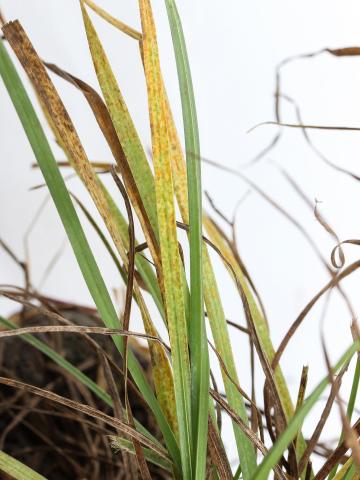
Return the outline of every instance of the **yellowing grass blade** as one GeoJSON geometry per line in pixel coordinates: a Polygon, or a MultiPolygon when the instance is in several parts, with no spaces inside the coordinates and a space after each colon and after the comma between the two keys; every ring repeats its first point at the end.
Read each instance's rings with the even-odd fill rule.
{"type": "Polygon", "coordinates": [[[188,336],[183,293],[183,280],[178,245],[176,226],[173,185],[171,167],[171,153],[168,134],[165,100],[165,95],[162,84],[155,29],[151,11],[147,1],[139,1],[143,36],[143,46],[144,66],[147,85],[149,110],[152,138],[152,145],[155,174],[156,201],[158,220],[167,318],[172,352],[172,361],[174,377],[177,416],[178,420],[183,477],[187,480],[192,478],[191,464],[192,454],[192,438],[190,388],[190,364],[188,350],[188,336]]]}
{"type": "MultiPolygon", "coordinates": [[[[186,168],[180,144],[168,100],[166,98],[166,113],[168,117],[169,138],[172,150],[172,156],[173,178],[174,186],[179,207],[180,208],[183,220],[188,224],[188,208],[187,193],[186,172],[186,168]],[[183,175],[185,175],[185,182],[183,179],[183,175]]],[[[128,33],[123,27],[123,23],[109,14],[109,13],[99,7],[89,0],[83,0],[86,5],[87,5],[102,18],[110,24],[121,31],[128,34],[128,33]]],[[[89,42],[98,42],[98,37],[94,33],[94,28],[89,18],[86,16],[86,27],[89,31],[88,36],[89,42]]],[[[142,60],[143,62],[143,54],[141,45],[142,35],[140,32],[137,39],[139,42],[139,48],[142,60]]],[[[101,52],[99,47],[91,46],[91,50],[97,51],[101,52]]],[[[106,68],[110,68],[108,61],[104,61],[106,68]]],[[[112,90],[114,94],[118,92],[118,86],[112,90]]],[[[101,67],[101,62],[96,62],[95,66],[101,67]]],[[[103,78],[99,76],[99,83],[103,78]]],[[[107,88],[106,84],[101,88],[107,88]]],[[[134,38],[136,36],[130,35],[134,38]]],[[[164,90],[166,94],[165,87],[164,90]]]]}
{"type": "Polygon", "coordinates": [[[104,50],[94,27],[82,1],[80,2],[89,46],[98,80],[102,92],[115,129],[143,201],[152,227],[157,235],[157,221],[155,192],[152,173],[143,148],[121,92],[104,50]]]}

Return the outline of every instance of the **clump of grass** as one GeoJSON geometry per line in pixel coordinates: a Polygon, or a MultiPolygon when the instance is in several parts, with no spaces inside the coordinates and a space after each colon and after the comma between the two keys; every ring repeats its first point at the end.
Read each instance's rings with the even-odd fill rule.
{"type": "MultiPolygon", "coordinates": [[[[101,421],[115,429],[109,441],[115,449],[129,455],[132,470],[129,478],[151,478],[149,463],[157,464],[171,478],[188,480],[219,479],[267,480],[273,472],[276,479],[297,478],[358,478],[360,459],[358,441],[359,422],[350,427],[359,380],[359,363],[356,369],[346,413],[339,398],[340,379],[360,346],[355,324],[354,342],[334,366],[328,365],[329,373],[310,394],[306,392],[307,370],[304,370],[295,406],[280,367],[281,357],[291,337],[316,302],[360,266],[360,261],[347,266],[337,276],[330,265],[331,280],[307,305],[291,327],[277,350],[272,345],[269,328],[259,295],[239,255],[235,243],[203,209],[202,200],[200,141],[190,67],[180,19],[174,0],[165,0],[176,60],[182,106],[185,147],[179,141],[162,75],[154,20],[150,0],[139,0],[142,32],[138,32],[110,15],[90,0],[80,0],[80,6],[90,51],[102,96],[85,82],[55,65],[43,61],[18,20],[3,25],[4,38],[0,44],[0,73],[25,131],[87,286],[104,327],[88,327],[69,324],[19,328],[9,320],[0,319],[6,330],[0,331],[0,338],[18,335],[56,363],[113,410],[113,417],[93,407],[11,378],[0,377],[0,383],[46,399],[101,421]],[[137,43],[146,81],[154,174],[106,54],[88,12],[89,8],[137,43]],[[111,377],[111,367],[106,368],[109,380],[107,391],[35,335],[46,332],[109,335],[123,359],[124,394],[122,399],[111,377]],[[249,338],[252,354],[258,356],[264,376],[264,403],[262,408],[242,388],[236,369],[227,322],[221,300],[221,290],[212,266],[210,252],[215,252],[225,265],[236,287],[244,309],[247,326],[239,327],[249,338]],[[64,105],[49,75],[50,71],[72,84],[86,99],[114,157],[114,164],[95,164],[90,162],[64,105]],[[13,50],[30,80],[49,125],[70,166],[86,188],[103,221],[99,226],[85,206],[69,192],[37,115],[8,52],[8,47],[13,50]],[[76,205],[81,209],[108,251],[126,286],[125,308],[119,319],[76,210],[76,205]],[[344,428],[337,448],[330,453],[318,473],[312,470],[312,459],[322,430],[335,400],[340,404],[344,428]],[[161,434],[160,442],[134,417],[128,391],[130,381],[154,417],[161,434]],[[311,438],[306,441],[301,432],[302,424],[329,384],[331,388],[329,399],[311,438]],[[238,453],[237,469],[233,471],[223,443],[221,424],[221,414],[230,416],[238,453]],[[147,339],[153,375],[150,381],[128,343],[130,336],[147,339]],[[214,340],[213,349],[220,364],[225,394],[221,395],[211,378],[207,324],[214,340]],[[168,333],[170,346],[160,338],[156,321],[150,314],[144,291],[150,293],[168,333]],[[139,305],[145,333],[132,332],[130,324],[133,300],[139,305]],[[101,179],[100,172],[110,172],[120,194],[112,198],[101,179]],[[190,256],[189,266],[184,260],[178,234],[180,229],[187,231],[190,256]],[[141,224],[142,238],[136,241],[134,224],[135,215],[141,224]],[[182,218],[176,217],[177,205],[182,218]],[[119,206],[125,206],[125,216],[119,206]]],[[[44,478],[0,450],[0,470],[16,478],[44,478]]],[[[29,307],[38,299],[30,285],[22,295],[3,289],[0,293],[29,307]]],[[[48,310],[42,312],[59,323],[65,320],[48,310]]],[[[283,209],[267,199],[299,228],[283,209]]],[[[318,216],[319,221],[333,235],[327,223],[318,216]]],[[[247,369],[254,374],[253,358],[247,369]]],[[[299,115],[299,128],[306,130],[299,115]]],[[[332,55],[346,54],[334,49],[332,55]]],[[[276,101],[282,96],[278,90],[276,101]]]]}

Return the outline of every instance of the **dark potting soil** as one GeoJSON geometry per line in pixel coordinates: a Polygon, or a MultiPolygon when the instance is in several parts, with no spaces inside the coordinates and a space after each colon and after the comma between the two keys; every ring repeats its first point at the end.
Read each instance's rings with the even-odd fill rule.
{"type": "MultiPolygon", "coordinates": [[[[110,440],[108,436],[117,433],[101,421],[24,391],[0,385],[0,449],[13,456],[50,480],[120,480],[132,478],[121,452],[114,452],[110,445],[110,440]]],[[[113,410],[65,371],[35,348],[19,337],[8,337],[0,340],[0,375],[55,392],[62,396],[93,407],[113,416],[113,410]]],[[[106,390],[109,391],[103,365],[96,350],[79,334],[65,333],[37,335],[106,390]]],[[[90,310],[58,303],[56,307],[57,312],[77,325],[102,326],[95,313],[90,310]]],[[[133,415],[154,435],[160,440],[161,436],[154,420],[141,398],[129,387],[129,397],[133,415]]],[[[37,311],[26,309],[11,319],[19,326],[50,325],[56,323],[37,311]]],[[[90,335],[110,356],[118,366],[122,366],[121,359],[110,337],[99,335],[90,335]]],[[[131,347],[146,370],[151,369],[147,350],[132,340],[131,347]]],[[[167,479],[166,473],[155,466],[148,464],[153,479],[167,479]]],[[[112,369],[121,399],[123,401],[123,380],[120,374],[112,369]]]]}

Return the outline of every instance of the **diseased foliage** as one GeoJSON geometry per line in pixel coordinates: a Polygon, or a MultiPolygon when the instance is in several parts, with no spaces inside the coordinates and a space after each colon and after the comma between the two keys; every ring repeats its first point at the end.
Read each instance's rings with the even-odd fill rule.
{"type": "MultiPolygon", "coordinates": [[[[329,453],[319,472],[313,471],[311,460],[333,405],[339,398],[341,379],[360,346],[356,324],[352,328],[354,341],[334,367],[328,366],[328,374],[309,395],[307,389],[307,368],[303,372],[295,406],[281,368],[281,357],[288,343],[310,310],[323,295],[336,287],[347,301],[339,282],[360,268],[359,260],[337,273],[334,268],[344,267],[343,244],[359,245],[359,239],[341,241],[330,226],[315,209],[316,218],[336,242],[330,265],[298,222],[242,174],[232,170],[300,230],[330,272],[330,280],[302,311],[277,349],[272,344],[270,330],[259,294],[238,252],[235,239],[228,236],[202,206],[200,138],[189,60],[179,14],[174,0],[165,0],[177,67],[185,144],[181,145],[163,79],[155,22],[150,0],[139,0],[140,32],[118,20],[91,0],[80,0],[80,9],[90,52],[102,96],[83,80],[55,65],[41,61],[41,45],[34,46],[19,21],[6,22],[2,29],[5,38],[0,41],[0,74],[26,134],[98,314],[104,326],[76,326],[48,307],[44,298],[27,283],[25,290],[0,289],[0,294],[29,308],[38,308],[50,324],[20,328],[11,320],[0,317],[0,338],[19,336],[50,359],[83,388],[112,409],[112,416],[96,408],[12,378],[0,377],[1,385],[27,392],[105,424],[114,431],[108,441],[115,451],[122,450],[127,478],[151,478],[149,465],[155,465],[168,478],[189,480],[222,479],[267,480],[273,473],[276,479],[358,478],[360,455],[357,439],[360,434],[360,420],[351,425],[360,375],[360,364],[358,360],[346,413],[342,406],[343,431],[337,447],[329,453]],[[153,170],[131,117],[125,100],[89,13],[89,9],[138,44],[147,90],[147,105],[152,145],[151,151],[153,170]],[[114,164],[90,162],[64,104],[48,73],[57,75],[77,89],[88,103],[114,158],[114,164]],[[98,350],[104,369],[107,387],[97,383],[36,335],[45,333],[82,335],[98,350]],[[75,208],[81,210],[109,253],[126,287],[125,307],[119,319],[75,208]],[[212,254],[222,261],[235,285],[245,314],[246,327],[227,321],[221,299],[221,289],[212,265],[212,254]],[[67,160],[61,164],[56,161],[45,133],[9,53],[9,48],[16,55],[38,98],[39,104],[53,133],[67,160]],[[60,171],[61,166],[71,167],[86,189],[102,220],[101,225],[97,223],[85,205],[68,190],[60,171]],[[124,398],[120,398],[112,372],[115,363],[92,339],[91,334],[111,337],[123,361],[124,398]],[[251,356],[247,369],[242,366],[239,379],[229,331],[233,326],[249,337],[251,356]],[[259,360],[265,380],[263,406],[257,404],[254,393],[248,395],[242,388],[244,369],[254,377],[255,354],[259,360]],[[331,388],[327,403],[310,439],[306,442],[301,430],[305,419],[329,384],[331,388]],[[236,471],[232,470],[223,442],[220,417],[225,414],[231,418],[238,455],[236,471]],[[131,388],[142,401],[145,409],[155,418],[160,440],[135,417],[128,392],[131,388]],[[147,340],[151,366],[151,378],[147,375],[130,346],[133,336],[147,340]],[[220,393],[210,369],[209,348],[215,351],[221,370],[225,395],[220,393]],[[139,306],[145,334],[131,331],[132,300],[139,306]],[[101,180],[100,172],[111,173],[121,195],[112,197],[101,180]],[[187,232],[190,260],[187,266],[179,239],[179,230],[187,232]],[[165,324],[170,344],[159,336],[158,318],[165,324]],[[145,292],[151,296],[157,308],[157,315],[151,316],[145,292]],[[141,227],[141,239],[135,239],[135,216],[141,227]],[[209,342],[207,323],[214,343],[209,342]],[[177,206],[182,217],[177,219],[177,206]]],[[[308,144],[329,164],[313,146],[306,132],[310,128],[359,130],[355,128],[303,125],[297,104],[280,92],[280,68],[291,60],[287,59],[278,68],[275,101],[275,121],[276,125],[301,128],[308,144]],[[297,125],[283,123],[278,112],[281,98],[295,105],[299,121],[297,125]]],[[[16,479],[40,479],[45,478],[0,450],[0,470],[16,479]]],[[[336,57],[359,55],[359,48],[327,49],[307,57],[326,52],[336,57]]],[[[250,163],[258,162],[280,139],[279,133],[267,148],[250,163]]],[[[283,172],[298,194],[311,206],[296,182],[283,172]]],[[[24,268],[5,244],[0,245],[24,268]]],[[[337,167],[342,172],[357,180],[356,175],[337,167]]]]}

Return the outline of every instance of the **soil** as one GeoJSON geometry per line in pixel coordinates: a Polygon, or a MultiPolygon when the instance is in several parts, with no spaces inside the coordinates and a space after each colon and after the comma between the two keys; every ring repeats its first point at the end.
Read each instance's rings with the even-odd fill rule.
{"type": "MultiPolygon", "coordinates": [[[[109,436],[116,433],[110,427],[99,421],[49,401],[22,391],[0,385],[0,449],[13,456],[50,480],[119,480],[132,478],[124,466],[122,454],[111,449],[109,436]]],[[[111,408],[39,351],[19,337],[10,337],[0,340],[0,375],[50,390],[58,394],[84,404],[90,405],[110,415],[114,415],[111,408]]],[[[46,342],[108,391],[105,374],[97,352],[80,334],[42,334],[36,336],[46,342]]],[[[101,326],[101,322],[91,310],[59,303],[55,307],[59,313],[77,325],[101,326]]],[[[133,415],[160,441],[161,437],[153,418],[139,396],[129,389],[129,397],[133,415]]],[[[19,326],[48,325],[53,322],[36,311],[26,309],[12,318],[19,326]]],[[[108,353],[121,368],[121,359],[110,337],[92,335],[93,339],[108,353]]],[[[131,340],[131,347],[144,367],[149,373],[150,367],[147,349],[131,340]]],[[[168,479],[165,473],[156,467],[149,464],[152,479],[168,479]]],[[[112,371],[122,399],[123,399],[123,381],[119,374],[112,371]]]]}

